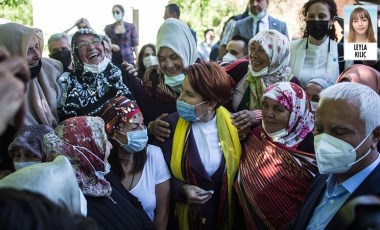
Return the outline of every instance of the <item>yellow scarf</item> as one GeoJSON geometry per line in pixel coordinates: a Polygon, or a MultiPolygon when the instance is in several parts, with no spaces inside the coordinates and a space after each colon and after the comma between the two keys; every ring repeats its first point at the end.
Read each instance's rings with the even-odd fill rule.
{"type": "Polygon", "coordinates": [[[246,79],[246,80],[249,86],[250,93],[249,104],[249,110],[254,110],[263,108],[262,107],[261,102],[261,98],[266,88],[266,87],[262,79],[262,77],[253,77],[250,73],[246,79]]]}
{"type": "MultiPolygon", "coordinates": [[[[229,111],[223,107],[219,107],[216,111],[216,119],[219,138],[226,163],[227,170],[228,212],[228,217],[226,226],[227,230],[232,228],[234,211],[234,206],[232,197],[233,181],[237,172],[242,151],[236,127],[232,123],[229,111]]],[[[185,138],[186,133],[189,122],[180,117],[177,123],[173,139],[172,155],[170,165],[174,177],[184,182],[186,182],[183,176],[183,172],[181,170],[181,163],[184,150],[185,138]]],[[[186,203],[177,202],[176,207],[176,211],[181,229],[189,229],[188,220],[188,204],[186,203]]]]}

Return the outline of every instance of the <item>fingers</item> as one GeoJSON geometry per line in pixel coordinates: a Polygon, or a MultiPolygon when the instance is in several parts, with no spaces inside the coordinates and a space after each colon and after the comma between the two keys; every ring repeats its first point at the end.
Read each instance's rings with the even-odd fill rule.
{"type": "Polygon", "coordinates": [[[170,129],[169,128],[169,123],[162,120],[169,115],[166,113],[161,115],[152,123],[150,133],[155,136],[158,141],[163,142],[164,142],[165,138],[169,138],[171,133],[170,129]]]}

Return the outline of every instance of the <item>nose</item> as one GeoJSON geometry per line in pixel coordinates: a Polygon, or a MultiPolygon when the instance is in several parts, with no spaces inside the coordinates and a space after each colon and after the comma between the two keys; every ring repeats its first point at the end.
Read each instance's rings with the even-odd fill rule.
{"type": "Polygon", "coordinates": [[[167,68],[171,68],[174,67],[174,63],[169,59],[169,61],[168,59],[166,63],[167,67],[167,68]]]}

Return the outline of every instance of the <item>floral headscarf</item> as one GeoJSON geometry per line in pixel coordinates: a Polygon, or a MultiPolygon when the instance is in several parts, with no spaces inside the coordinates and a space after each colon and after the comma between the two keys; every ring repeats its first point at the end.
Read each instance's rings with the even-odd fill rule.
{"type": "Polygon", "coordinates": [[[303,141],[306,136],[314,129],[314,116],[309,109],[309,103],[306,94],[303,89],[299,86],[293,83],[289,82],[279,82],[268,87],[265,91],[262,98],[263,99],[266,97],[276,101],[286,108],[290,113],[290,115],[287,129],[288,133],[286,136],[280,138],[277,142],[291,148],[296,146],[303,141]]]}
{"type": "Polygon", "coordinates": [[[105,166],[103,162],[105,157],[106,145],[106,137],[103,120],[99,117],[75,117],[67,119],[57,126],[54,133],[50,133],[44,136],[43,150],[47,157],[47,161],[52,161],[58,155],[63,155],[67,157],[74,169],[79,186],[85,195],[98,197],[101,196],[109,196],[111,193],[111,184],[105,179],[96,177],[94,170],[99,171],[105,171],[105,166]]]}
{"type": "Polygon", "coordinates": [[[380,96],[380,72],[373,68],[366,65],[358,64],[356,64],[351,66],[341,73],[337,81],[337,83],[343,82],[345,79],[350,80],[348,81],[353,82],[365,85],[371,88],[377,92],[380,96]]]}
{"type": "Polygon", "coordinates": [[[107,105],[105,107],[101,115],[101,116],[106,124],[106,131],[108,135],[112,135],[116,129],[121,125],[119,124],[123,124],[127,122],[136,114],[140,112],[138,105],[134,102],[123,96],[121,96],[112,101],[107,105]]]}
{"type": "MultiPolygon", "coordinates": [[[[269,72],[254,76],[251,71],[248,71],[246,79],[251,91],[250,102],[249,109],[257,109],[261,108],[261,102],[260,102],[262,94],[266,87],[270,85],[275,83],[280,82],[290,81],[293,77],[291,69],[288,65],[290,58],[290,46],[288,38],[286,36],[275,30],[266,30],[260,32],[253,38],[249,41],[249,48],[254,42],[258,43],[262,47],[266,54],[270,63],[268,67],[268,71],[269,72]]],[[[252,68],[251,63],[250,59],[249,70],[253,69],[252,68]]]]}

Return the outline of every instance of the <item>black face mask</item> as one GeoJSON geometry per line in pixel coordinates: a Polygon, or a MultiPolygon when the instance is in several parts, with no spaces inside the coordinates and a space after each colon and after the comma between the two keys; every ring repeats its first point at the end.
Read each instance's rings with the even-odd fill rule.
{"type": "Polygon", "coordinates": [[[57,52],[56,52],[50,55],[50,57],[57,60],[61,62],[63,66],[65,72],[69,72],[70,70],[68,68],[72,61],[71,55],[71,51],[67,50],[62,50],[57,52]]]}
{"type": "Polygon", "coordinates": [[[328,33],[329,29],[328,21],[306,21],[306,28],[310,36],[311,36],[317,40],[320,40],[328,33]]]}
{"type": "Polygon", "coordinates": [[[38,76],[39,73],[41,69],[42,65],[42,61],[40,60],[38,63],[38,65],[33,67],[29,67],[30,73],[31,73],[31,77],[32,79],[38,76]]]}

